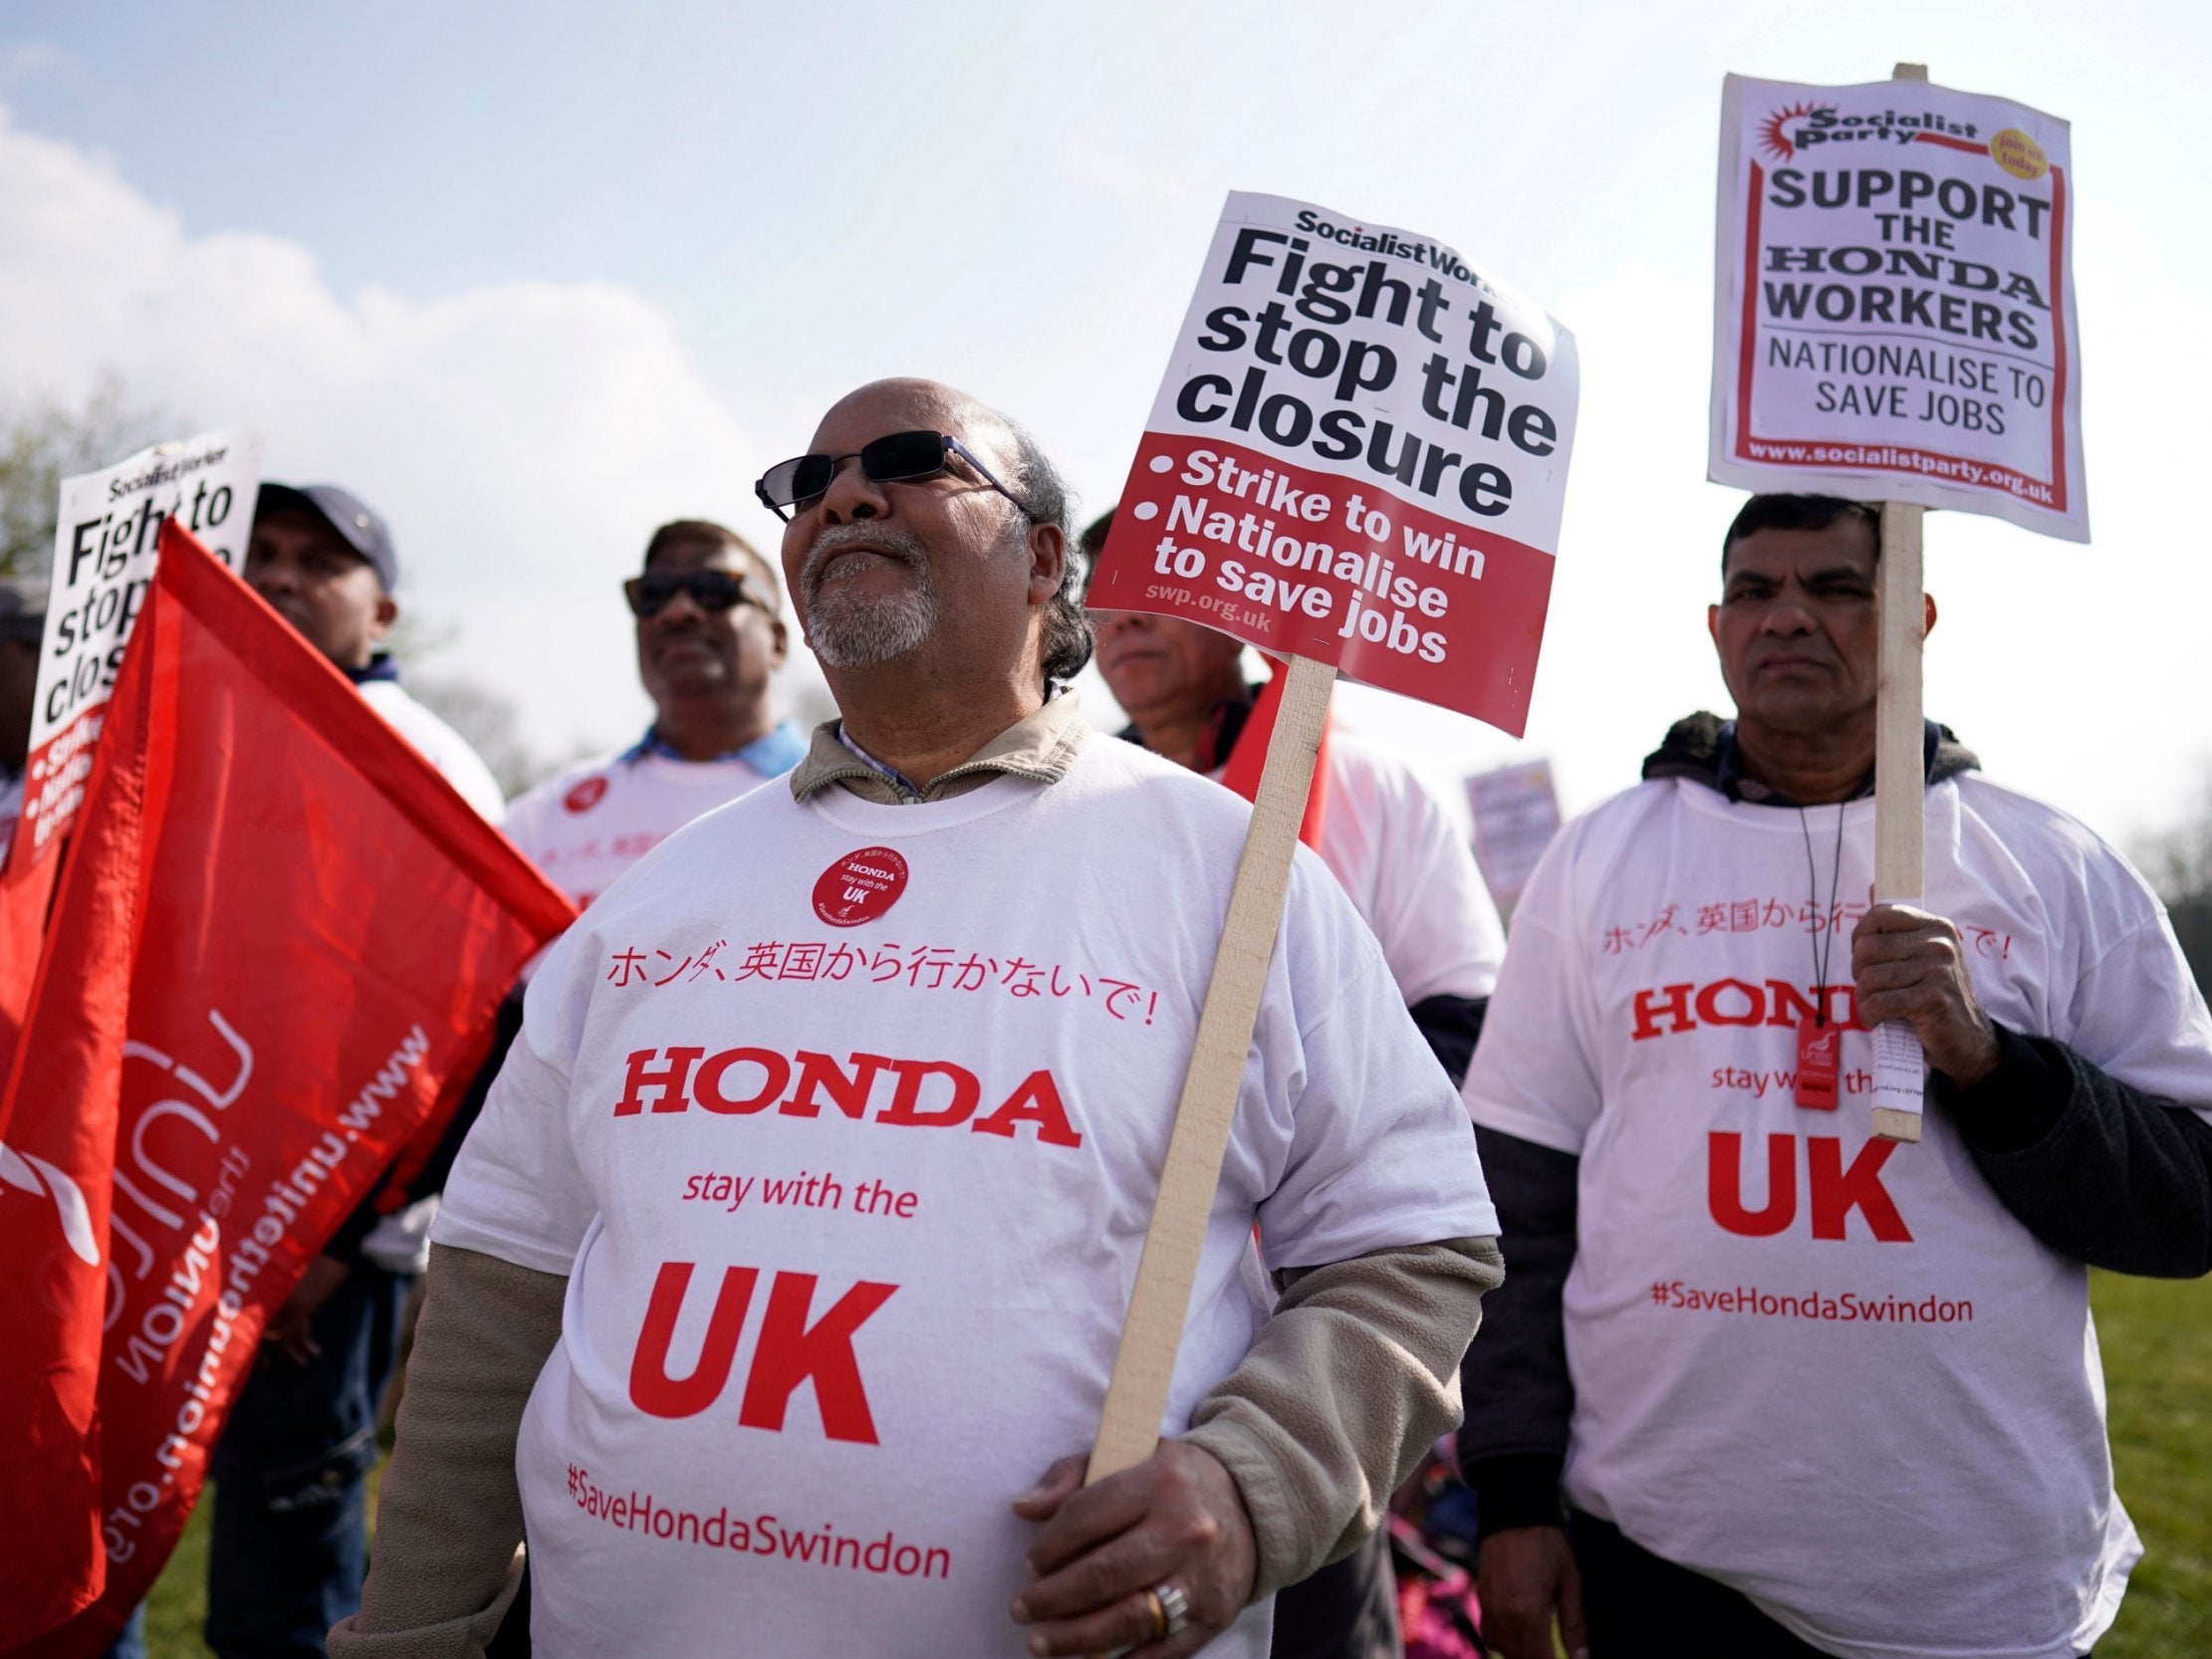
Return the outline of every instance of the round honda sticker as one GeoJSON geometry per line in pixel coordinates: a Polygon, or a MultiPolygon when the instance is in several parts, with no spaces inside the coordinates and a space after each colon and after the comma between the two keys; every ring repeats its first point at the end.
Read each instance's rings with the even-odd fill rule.
{"type": "Polygon", "coordinates": [[[813,904],[818,917],[828,924],[841,927],[859,926],[882,916],[900,897],[908,880],[908,865],[901,854],[886,846],[868,846],[843,856],[824,871],[813,888],[813,904]]]}
{"type": "Polygon", "coordinates": [[[606,777],[596,775],[580,782],[569,791],[564,799],[564,805],[570,814],[582,814],[598,804],[608,792],[609,785],[606,777]]]}

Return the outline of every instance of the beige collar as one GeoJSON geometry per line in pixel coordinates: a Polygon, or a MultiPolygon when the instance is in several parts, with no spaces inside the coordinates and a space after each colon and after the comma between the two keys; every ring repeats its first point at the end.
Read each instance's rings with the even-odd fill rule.
{"type": "Polygon", "coordinates": [[[828,721],[815,728],[807,757],[788,778],[794,799],[802,803],[833,782],[861,799],[884,805],[920,804],[953,798],[1005,774],[1049,786],[1065,776],[1092,730],[1082,715],[1077,693],[1065,691],[1007,729],[963,763],[918,788],[841,738],[839,720],[828,721]]]}

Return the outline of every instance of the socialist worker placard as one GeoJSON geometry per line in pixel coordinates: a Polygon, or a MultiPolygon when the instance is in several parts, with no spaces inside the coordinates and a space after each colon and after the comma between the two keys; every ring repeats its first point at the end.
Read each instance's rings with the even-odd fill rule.
{"type": "Polygon", "coordinates": [[[1729,76],[1725,81],[1720,156],[1709,477],[1748,490],[1828,493],[1981,512],[2066,540],[2089,540],[2080,422],[2079,332],[2071,271],[2075,208],[2069,123],[2019,104],[1907,80],[1817,88],[1729,76]]]}
{"type": "Polygon", "coordinates": [[[254,515],[262,457],[262,438],[251,431],[222,431],[147,448],[100,471],[64,479],[61,488],[49,599],[27,760],[22,822],[8,856],[19,867],[52,851],[77,816],[123,651],[151,584],[160,529],[170,518],[194,534],[231,570],[241,570],[254,515]]]}
{"type": "Polygon", "coordinates": [[[1576,417],[1579,366],[1573,337],[1536,306],[1438,240],[1287,198],[1238,192],[1228,198],[1089,593],[1093,605],[1184,615],[1270,651],[1328,661],[1352,678],[1471,714],[1518,736],[1523,732],[1548,602],[1576,417]]]}

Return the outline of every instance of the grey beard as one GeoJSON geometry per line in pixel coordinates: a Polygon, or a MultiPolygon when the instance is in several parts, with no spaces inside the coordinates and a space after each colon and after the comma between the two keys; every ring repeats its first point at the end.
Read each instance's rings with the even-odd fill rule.
{"type": "Polygon", "coordinates": [[[818,659],[829,667],[868,666],[893,661],[916,650],[934,630],[939,618],[939,598],[930,579],[928,557],[917,538],[903,530],[861,523],[834,526],[824,531],[809,551],[802,568],[800,586],[807,607],[807,634],[818,659]],[[858,543],[877,543],[906,558],[914,574],[914,588],[902,595],[863,600],[850,593],[839,580],[823,581],[822,568],[840,550],[858,543]]]}

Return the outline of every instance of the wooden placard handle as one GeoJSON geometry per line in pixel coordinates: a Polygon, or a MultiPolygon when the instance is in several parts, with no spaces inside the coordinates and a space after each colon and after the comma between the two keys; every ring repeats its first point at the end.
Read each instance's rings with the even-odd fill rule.
{"type": "Polygon", "coordinates": [[[1333,665],[1293,656],[1240,860],[1087,1475],[1089,1483],[1145,1461],[1157,1445],[1183,1326],[1280,921],[1290,872],[1336,676],[1333,665]]]}
{"type": "MultiPolygon", "coordinates": [[[[1922,658],[1924,611],[1921,506],[1890,502],[1881,506],[1877,598],[1879,613],[1879,687],[1877,709],[1875,897],[1884,901],[1916,902],[1924,892],[1924,792],[1922,658]]],[[[1873,1134],[1888,1141],[1917,1142],[1921,1135],[1921,1096],[1925,1068],[1918,1038],[1908,1025],[1889,1023],[1875,1032],[1873,1134]]],[[[1893,66],[1892,80],[1927,82],[1928,66],[1900,61],[1893,66]]]]}
{"type": "MultiPolygon", "coordinates": [[[[1924,730],[1922,676],[1924,613],[1922,549],[1923,507],[1887,501],[1880,506],[1880,555],[1877,567],[1878,671],[1875,783],[1875,899],[1885,902],[1918,902],[1924,891],[1924,730]]],[[[1909,1025],[1890,1023],[1876,1032],[1873,1132],[1882,1139],[1917,1143],[1921,1129],[1920,1101],[1924,1070],[1919,1044],[1909,1025]]]]}

